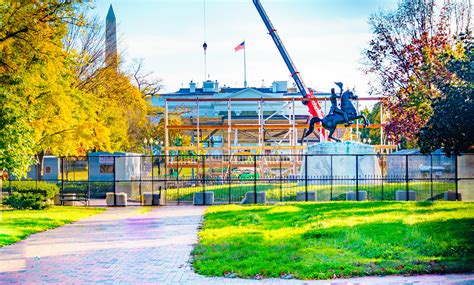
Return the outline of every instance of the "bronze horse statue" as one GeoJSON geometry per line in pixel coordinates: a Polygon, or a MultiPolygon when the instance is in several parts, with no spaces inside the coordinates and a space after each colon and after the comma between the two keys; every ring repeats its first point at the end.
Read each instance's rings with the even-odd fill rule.
{"type": "MultiPolygon", "coordinates": [[[[314,123],[322,122],[323,128],[329,131],[329,138],[338,142],[342,141],[332,136],[334,133],[338,124],[342,124],[345,123],[344,117],[337,113],[330,113],[325,116],[322,120],[318,117],[314,117],[310,120],[309,124],[309,128],[304,134],[301,141],[303,142],[304,138],[310,135],[314,130],[314,123]]],[[[370,124],[364,114],[359,115],[353,105],[351,101],[353,99],[357,99],[358,97],[348,90],[347,90],[341,94],[341,110],[347,114],[350,121],[358,119],[364,119],[364,128],[370,124]]]]}

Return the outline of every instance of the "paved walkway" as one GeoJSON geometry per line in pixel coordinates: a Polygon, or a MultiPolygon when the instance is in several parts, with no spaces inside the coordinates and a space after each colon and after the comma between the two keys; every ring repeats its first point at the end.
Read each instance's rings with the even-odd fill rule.
{"type": "Polygon", "coordinates": [[[120,284],[143,283],[168,284],[333,284],[367,284],[474,284],[474,275],[435,275],[408,277],[395,276],[389,277],[377,277],[315,281],[271,279],[260,280],[217,278],[209,278],[198,275],[193,272],[189,262],[191,249],[197,241],[197,230],[205,207],[180,206],[178,207],[158,207],[149,212],[143,213],[137,207],[119,208],[111,208],[104,213],[52,230],[36,234],[23,241],[0,249],[0,284],[80,284],[87,283],[120,284]]]}

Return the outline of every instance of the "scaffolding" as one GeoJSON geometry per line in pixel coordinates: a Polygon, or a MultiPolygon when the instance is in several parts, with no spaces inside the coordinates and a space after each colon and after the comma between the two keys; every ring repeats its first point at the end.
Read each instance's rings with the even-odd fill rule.
{"type": "MultiPolygon", "coordinates": [[[[312,98],[295,98],[166,98],[165,103],[165,144],[163,150],[167,156],[171,151],[192,152],[199,155],[213,153],[226,155],[230,158],[227,162],[219,161],[220,165],[226,164],[241,165],[235,158],[232,162],[232,157],[243,153],[248,154],[288,154],[295,158],[300,157],[306,149],[308,144],[320,142],[318,138],[311,138],[302,142],[300,139],[308,126],[309,115],[298,115],[295,111],[295,104],[304,101],[318,100],[327,107],[328,97],[312,98]],[[195,104],[196,116],[183,119],[182,125],[169,125],[169,102],[175,102],[191,104],[195,104]],[[227,102],[227,112],[218,116],[206,117],[201,116],[200,107],[201,102],[227,102]],[[169,130],[180,130],[184,132],[188,132],[192,139],[192,146],[170,146],[169,130]],[[239,110],[234,110],[232,105],[237,102],[255,102],[256,112],[253,116],[238,116],[239,110]],[[209,140],[216,134],[221,135],[222,141],[219,147],[213,147],[209,140]],[[270,102],[285,102],[275,109],[270,102]]],[[[396,145],[391,145],[384,136],[383,128],[385,124],[384,119],[383,105],[381,104],[380,114],[381,118],[381,124],[370,124],[368,128],[379,128],[381,145],[374,146],[378,153],[389,153],[395,149],[396,145]]],[[[284,162],[286,169],[292,173],[296,174],[301,163],[301,159],[294,159],[284,162]]],[[[265,169],[271,169],[271,165],[282,163],[271,161],[263,160],[259,162],[259,170],[263,173],[265,169]]],[[[357,122],[348,127],[351,131],[356,130],[355,140],[360,142],[360,134],[359,129],[364,125],[357,122]]],[[[356,104],[357,111],[359,111],[359,101],[376,101],[381,102],[381,97],[366,97],[357,99],[356,104]]],[[[182,162],[182,166],[189,167],[199,167],[192,162],[182,162]]],[[[316,130],[320,133],[326,131],[319,125],[316,130]]],[[[347,128],[341,125],[339,129],[347,128]]],[[[323,138],[328,136],[319,136],[323,138]]]]}

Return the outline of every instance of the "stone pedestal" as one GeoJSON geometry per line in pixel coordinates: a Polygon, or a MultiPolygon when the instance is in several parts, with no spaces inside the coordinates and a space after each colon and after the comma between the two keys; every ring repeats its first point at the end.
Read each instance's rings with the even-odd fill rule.
{"type": "MultiPolygon", "coordinates": [[[[407,201],[407,194],[406,190],[399,190],[397,191],[396,192],[396,200],[399,201],[407,201]]],[[[416,201],[416,192],[411,190],[409,190],[408,193],[408,201],[416,201]]]]}
{"type": "MultiPolygon", "coordinates": [[[[317,193],[314,191],[308,191],[307,193],[307,197],[308,197],[307,201],[317,201],[317,193]]],[[[296,200],[299,201],[306,201],[306,192],[297,192],[297,195],[296,200]]]]}
{"type": "Polygon", "coordinates": [[[210,191],[205,191],[207,192],[197,192],[193,193],[193,201],[194,205],[212,205],[214,202],[214,192],[210,191]]]}
{"type": "Polygon", "coordinates": [[[143,205],[148,206],[155,206],[164,205],[164,200],[161,194],[159,193],[143,193],[143,205]]]}
{"type": "MultiPolygon", "coordinates": [[[[357,200],[357,193],[354,191],[348,191],[350,192],[346,192],[346,201],[353,201],[357,200]]],[[[358,195],[359,197],[358,201],[363,201],[367,200],[367,192],[365,191],[358,191],[358,195]]]]}
{"type": "Polygon", "coordinates": [[[140,183],[136,181],[130,181],[128,182],[117,182],[116,185],[116,192],[119,193],[125,193],[128,199],[138,201],[140,198],[140,183]]]}
{"type": "Polygon", "coordinates": [[[458,178],[461,178],[458,183],[458,194],[463,193],[464,200],[469,201],[474,201],[474,179],[462,179],[462,178],[473,178],[474,176],[474,155],[465,154],[458,156],[458,178]]]}
{"type": "Polygon", "coordinates": [[[120,193],[114,194],[113,192],[110,192],[106,193],[106,205],[109,206],[127,206],[127,194],[125,193],[120,193]],[[115,201],[116,199],[116,203],[115,205],[115,201]]]}
{"type": "Polygon", "coordinates": [[[299,185],[303,185],[306,173],[309,179],[313,177],[328,178],[328,183],[330,183],[330,178],[342,178],[349,179],[345,183],[354,185],[355,181],[349,180],[356,178],[356,173],[361,178],[369,176],[372,177],[381,177],[381,172],[375,150],[373,146],[354,142],[321,142],[308,147],[307,153],[308,163],[303,160],[300,171],[300,181],[299,185]],[[305,168],[306,164],[308,168],[306,172],[305,168]]]}
{"type": "Polygon", "coordinates": [[[456,199],[456,192],[454,191],[448,191],[444,193],[444,200],[450,201],[454,201],[459,200],[457,201],[462,201],[462,197],[461,193],[458,193],[458,199],[456,199]]]}
{"type": "MultiPolygon", "coordinates": [[[[241,202],[240,204],[255,204],[255,194],[252,190],[251,192],[247,192],[244,198],[241,202]]],[[[258,192],[256,193],[257,195],[256,200],[257,204],[265,204],[266,202],[266,192],[258,192]]]]}

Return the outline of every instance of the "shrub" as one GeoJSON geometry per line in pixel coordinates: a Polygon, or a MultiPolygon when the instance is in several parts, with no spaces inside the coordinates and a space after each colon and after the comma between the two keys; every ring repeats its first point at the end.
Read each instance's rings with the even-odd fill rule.
{"type": "Polygon", "coordinates": [[[114,190],[114,183],[112,182],[91,182],[90,185],[90,197],[93,198],[105,198],[107,192],[113,192],[114,190]]]}
{"type": "Polygon", "coordinates": [[[23,210],[23,209],[40,210],[47,208],[49,205],[45,200],[43,195],[38,193],[24,192],[25,193],[19,192],[14,192],[5,199],[4,204],[12,207],[13,208],[23,210]]]}
{"type": "Polygon", "coordinates": [[[13,181],[9,182],[4,182],[4,191],[12,193],[18,192],[21,193],[29,193],[38,194],[43,196],[43,200],[49,199],[53,199],[55,195],[59,193],[59,188],[57,184],[48,182],[24,181],[13,181]]]}
{"type": "Polygon", "coordinates": [[[81,192],[85,194],[89,186],[90,194],[90,198],[105,198],[107,192],[113,192],[114,186],[114,182],[98,182],[92,181],[88,183],[86,182],[73,182],[69,181],[64,183],[64,193],[76,193],[81,192]]]}

